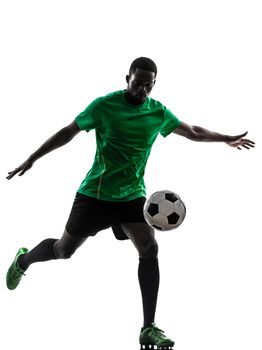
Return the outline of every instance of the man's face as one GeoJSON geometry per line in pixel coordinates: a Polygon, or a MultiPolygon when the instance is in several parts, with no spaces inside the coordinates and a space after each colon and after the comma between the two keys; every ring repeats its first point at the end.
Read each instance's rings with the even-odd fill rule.
{"type": "Polygon", "coordinates": [[[154,87],[155,81],[155,74],[156,73],[145,70],[138,68],[137,68],[135,72],[130,76],[126,75],[126,80],[128,84],[127,87],[127,91],[137,103],[143,103],[150,94],[153,87],[154,87]]]}

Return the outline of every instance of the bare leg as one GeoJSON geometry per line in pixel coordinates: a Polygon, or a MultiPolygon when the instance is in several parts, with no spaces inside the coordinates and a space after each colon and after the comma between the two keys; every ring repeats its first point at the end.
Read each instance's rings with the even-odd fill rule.
{"type": "Polygon", "coordinates": [[[75,251],[83,244],[87,237],[76,237],[71,235],[65,230],[61,238],[62,239],[54,239],[50,238],[45,240],[41,242],[29,252],[25,254],[20,256],[18,262],[21,269],[25,271],[32,263],[43,261],[46,261],[54,259],[63,259],[70,258],[75,251]]]}
{"type": "Polygon", "coordinates": [[[62,258],[64,259],[69,258],[70,258],[79,247],[86,241],[87,237],[80,237],[72,236],[65,228],[65,230],[61,238],[54,243],[53,248],[54,253],[57,259],[62,258]]]}
{"type": "Polygon", "coordinates": [[[139,257],[145,259],[153,259],[157,258],[158,252],[158,245],[155,236],[154,230],[148,225],[144,223],[123,223],[121,226],[124,232],[133,243],[135,246],[139,254],[139,257]]]}

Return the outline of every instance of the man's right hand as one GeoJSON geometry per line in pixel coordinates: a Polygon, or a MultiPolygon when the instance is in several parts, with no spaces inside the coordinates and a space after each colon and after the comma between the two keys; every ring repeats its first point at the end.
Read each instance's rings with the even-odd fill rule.
{"type": "Polygon", "coordinates": [[[13,170],[14,171],[8,172],[9,175],[5,178],[9,180],[18,173],[20,173],[19,176],[22,176],[25,172],[31,168],[34,162],[32,160],[28,159],[18,167],[13,170]]]}
{"type": "Polygon", "coordinates": [[[5,178],[9,180],[18,173],[20,173],[19,176],[22,176],[25,172],[31,168],[34,162],[41,157],[59,147],[63,146],[74,138],[80,131],[78,125],[75,120],[72,123],[58,131],[57,133],[52,136],[41,146],[22,164],[14,170],[8,173],[9,175],[5,178]]]}

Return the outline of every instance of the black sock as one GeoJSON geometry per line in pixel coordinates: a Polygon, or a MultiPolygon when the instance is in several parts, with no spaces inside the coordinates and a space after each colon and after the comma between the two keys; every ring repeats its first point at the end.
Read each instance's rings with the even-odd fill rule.
{"type": "Polygon", "coordinates": [[[157,301],[158,290],[159,286],[159,271],[158,260],[157,258],[153,259],[147,259],[139,258],[138,276],[141,290],[143,304],[144,322],[144,327],[148,327],[154,320],[157,301]]]}
{"type": "Polygon", "coordinates": [[[53,246],[57,239],[47,239],[45,240],[44,240],[35,247],[32,250],[25,254],[20,256],[18,260],[18,265],[19,265],[21,269],[25,271],[30,265],[31,264],[36,262],[45,261],[53,259],[56,259],[56,257],[53,250],[53,246]]]}

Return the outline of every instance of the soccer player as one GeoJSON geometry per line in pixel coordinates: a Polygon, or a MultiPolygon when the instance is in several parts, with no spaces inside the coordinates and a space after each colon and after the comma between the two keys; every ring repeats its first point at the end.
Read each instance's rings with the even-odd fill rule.
{"type": "Polygon", "coordinates": [[[12,290],[16,288],[25,272],[32,263],[54,259],[68,259],[86,241],[87,237],[96,235],[97,232],[111,227],[117,239],[130,239],[139,253],[138,277],[142,296],[144,323],[139,336],[140,344],[146,346],[170,347],[174,346],[174,341],[165,336],[164,332],[157,327],[154,322],[159,283],[158,246],[153,230],[145,221],[143,214],[146,192],[143,178],[146,164],[153,144],[159,134],[165,137],[172,133],[183,136],[194,141],[210,141],[224,142],[233,147],[240,149],[254,147],[254,142],[245,138],[247,132],[236,136],[229,136],[210,131],[198,126],[191,126],[179,120],[172,112],[159,102],[149,97],[156,81],[157,68],[154,62],[149,58],[141,57],[131,63],[129,73],[126,77],[127,88],[96,99],[67,126],[63,128],[51,137],[22,164],[14,170],[8,173],[7,179],[11,179],[16,174],[22,175],[32,167],[36,160],[71,141],[81,130],[89,131],[95,128],[97,147],[93,165],[78,189],[75,198],[63,235],[60,239],[48,238],[41,242],[30,251],[24,247],[19,249],[7,273],[6,279],[8,288],[12,290]]]}

